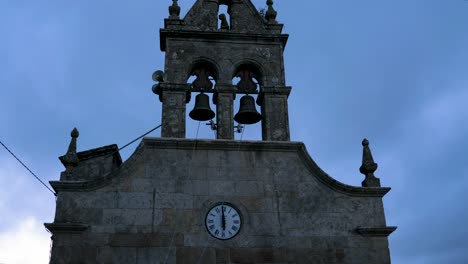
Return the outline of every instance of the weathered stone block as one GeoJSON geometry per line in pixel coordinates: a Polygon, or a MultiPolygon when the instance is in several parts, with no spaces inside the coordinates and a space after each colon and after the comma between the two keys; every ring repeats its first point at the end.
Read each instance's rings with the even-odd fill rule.
{"type": "Polygon", "coordinates": [[[137,264],[157,264],[161,263],[174,264],[176,263],[176,248],[170,247],[164,248],[166,247],[146,247],[142,248],[137,248],[137,264]]]}
{"type": "Polygon", "coordinates": [[[175,193],[165,194],[158,193],[156,194],[155,203],[155,208],[167,208],[184,209],[188,209],[193,208],[193,196],[188,194],[175,193]]]}
{"type": "Polygon", "coordinates": [[[236,195],[245,196],[263,196],[264,193],[263,182],[255,181],[238,181],[240,182],[236,182],[236,195]]]}
{"type": "Polygon", "coordinates": [[[176,254],[177,258],[177,264],[182,264],[205,263],[214,263],[216,262],[216,258],[215,251],[213,248],[204,247],[198,248],[181,248],[179,247],[176,254]]]}
{"type": "Polygon", "coordinates": [[[135,192],[119,192],[117,196],[118,198],[118,204],[119,208],[132,209],[148,209],[153,208],[153,193],[135,192]]]}
{"type": "Polygon", "coordinates": [[[212,180],[214,181],[209,181],[209,194],[212,195],[235,195],[236,193],[236,185],[235,181],[222,181],[218,180],[216,181],[212,180]]]}
{"type": "Polygon", "coordinates": [[[115,247],[159,247],[163,246],[168,245],[172,242],[174,246],[179,246],[183,245],[183,235],[174,233],[156,233],[152,234],[113,234],[109,236],[109,245],[115,247]]]}
{"type": "Polygon", "coordinates": [[[140,225],[151,225],[153,220],[153,209],[103,209],[103,224],[108,225],[116,225],[114,226],[123,225],[131,226],[140,225]]]}
{"type": "Polygon", "coordinates": [[[117,193],[115,192],[105,192],[98,195],[89,195],[89,193],[83,192],[79,193],[74,193],[72,194],[74,202],[76,203],[77,207],[86,208],[117,208],[117,193]]]}
{"type": "Polygon", "coordinates": [[[125,246],[126,247],[100,247],[98,250],[97,259],[96,257],[97,263],[111,264],[131,264],[136,263],[136,255],[137,249],[133,247],[129,247],[125,246]]]}

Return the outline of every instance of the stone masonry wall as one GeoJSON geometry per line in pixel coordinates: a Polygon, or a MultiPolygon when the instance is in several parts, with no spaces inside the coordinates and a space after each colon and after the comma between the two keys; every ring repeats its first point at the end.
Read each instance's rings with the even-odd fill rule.
{"type": "Polygon", "coordinates": [[[61,230],[54,232],[51,264],[74,263],[115,263],[135,264],[164,263],[316,263],[381,264],[390,263],[387,237],[363,237],[354,230],[359,227],[386,227],[381,195],[372,195],[370,191],[337,183],[327,183],[328,176],[316,166],[306,153],[302,143],[291,143],[216,141],[198,141],[178,139],[147,139],[142,142],[133,156],[112,174],[77,186],[61,182],[57,203],[57,210],[54,224],[79,224],[86,227],[79,231],[61,230]],[[218,202],[228,202],[240,209],[243,219],[242,231],[233,240],[223,241],[216,240],[207,233],[204,222],[207,211],[218,202]]]}

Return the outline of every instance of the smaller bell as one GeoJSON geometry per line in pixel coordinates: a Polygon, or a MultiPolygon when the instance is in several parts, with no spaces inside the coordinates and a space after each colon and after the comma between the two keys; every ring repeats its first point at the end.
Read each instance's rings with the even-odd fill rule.
{"type": "Polygon", "coordinates": [[[240,124],[254,124],[262,120],[262,116],[261,114],[257,112],[255,105],[255,100],[252,96],[248,95],[244,95],[240,100],[240,105],[238,113],[234,116],[234,120],[240,124]]]}
{"type": "Polygon", "coordinates": [[[194,109],[189,113],[189,116],[193,119],[199,121],[207,121],[212,119],[215,117],[215,113],[211,110],[209,102],[209,96],[205,94],[201,93],[196,96],[196,97],[194,109]]]}

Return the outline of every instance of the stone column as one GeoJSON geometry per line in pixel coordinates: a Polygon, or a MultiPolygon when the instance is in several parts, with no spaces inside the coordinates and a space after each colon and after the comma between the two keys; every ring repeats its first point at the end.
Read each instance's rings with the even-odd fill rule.
{"type": "Polygon", "coordinates": [[[186,134],[186,114],[187,92],[187,85],[181,85],[166,83],[161,83],[161,90],[162,95],[160,98],[162,102],[162,128],[161,137],[172,138],[185,138],[186,134]]]}
{"type": "Polygon", "coordinates": [[[290,139],[289,121],[288,110],[288,97],[292,87],[264,87],[258,98],[257,102],[261,107],[263,119],[262,124],[262,139],[265,141],[289,141],[290,139]]]}
{"type": "Polygon", "coordinates": [[[234,140],[234,123],[233,119],[234,113],[234,104],[235,94],[236,88],[231,85],[217,85],[215,94],[213,100],[216,105],[217,117],[216,115],[217,129],[217,139],[225,139],[234,140]]]}

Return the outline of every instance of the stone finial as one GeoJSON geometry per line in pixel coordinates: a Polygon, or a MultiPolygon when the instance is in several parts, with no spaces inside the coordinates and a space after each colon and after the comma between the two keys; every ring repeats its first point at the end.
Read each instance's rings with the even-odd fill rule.
{"type": "Polygon", "coordinates": [[[60,157],[60,159],[62,163],[65,167],[67,169],[78,166],[79,160],[77,154],[77,139],[79,136],[79,131],[75,128],[74,128],[71,133],[72,138],[68,148],[67,152],[64,156],[60,157]]]}
{"type": "Polygon", "coordinates": [[[173,2],[171,6],[169,6],[169,15],[170,13],[169,19],[180,19],[179,17],[181,9],[179,5],[178,4],[178,0],[173,0],[173,2]]]}
{"type": "Polygon", "coordinates": [[[366,138],[362,141],[363,151],[362,164],[360,168],[360,172],[365,175],[365,179],[362,183],[363,188],[364,187],[380,187],[380,179],[376,178],[374,174],[378,167],[378,164],[374,162],[374,160],[371,151],[369,147],[369,142],[366,138]]]}
{"type": "Polygon", "coordinates": [[[271,24],[277,24],[276,18],[277,16],[277,12],[273,7],[273,0],[267,0],[267,5],[268,7],[266,13],[265,12],[265,17],[268,23],[271,24]]]}

